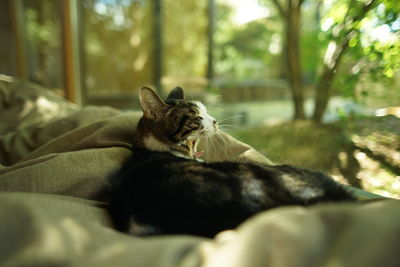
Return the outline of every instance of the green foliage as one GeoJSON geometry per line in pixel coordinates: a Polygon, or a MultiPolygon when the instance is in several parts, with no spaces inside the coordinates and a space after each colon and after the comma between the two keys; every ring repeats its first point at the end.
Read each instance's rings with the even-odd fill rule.
{"type": "MultiPolygon", "coordinates": [[[[133,95],[132,91],[145,84],[151,84],[154,80],[154,48],[155,44],[154,27],[153,1],[134,1],[130,0],[116,1],[85,0],[83,4],[85,15],[84,36],[86,68],[86,84],[89,90],[89,94],[103,95],[129,94],[133,95]]],[[[163,0],[162,16],[163,76],[163,82],[174,84],[181,84],[179,78],[186,79],[204,77],[206,69],[207,57],[207,26],[206,1],[185,1],[163,0]]]]}
{"type": "MultiPolygon", "coordinates": [[[[395,98],[399,99],[400,41],[400,6],[397,0],[377,0],[373,9],[364,16],[360,16],[363,5],[369,1],[363,0],[334,0],[330,1],[304,1],[302,12],[302,25],[300,42],[302,66],[306,85],[313,85],[317,83],[321,70],[324,65],[324,55],[329,42],[334,41],[339,45],[351,33],[351,38],[333,82],[334,89],[341,94],[369,104],[374,99],[382,101],[385,97],[388,103],[395,103],[395,98]]],[[[134,89],[153,81],[154,61],[153,7],[151,1],[116,0],[112,1],[86,0],[79,3],[83,5],[84,17],[83,33],[85,80],[89,95],[96,94],[131,94],[134,89]]],[[[243,24],[235,24],[233,20],[234,10],[225,2],[217,1],[215,43],[215,77],[233,83],[249,80],[264,80],[281,78],[285,76],[284,34],[285,18],[280,16],[271,0],[261,0],[260,3],[270,10],[270,16],[243,24]]],[[[187,79],[201,79],[205,76],[207,63],[207,1],[186,1],[164,0],[163,23],[164,80],[177,84],[180,78],[187,79]]],[[[33,61],[30,65],[39,64],[37,71],[31,75],[37,78],[50,76],[51,72],[59,71],[61,76],[61,69],[54,58],[61,57],[59,36],[61,28],[57,14],[57,5],[48,1],[26,1],[25,18],[29,52],[36,55],[30,57],[33,61]]],[[[284,8],[288,1],[280,0],[284,8]]]]}
{"type": "MultiPolygon", "coordinates": [[[[399,16],[400,5],[394,0],[376,0],[370,9],[365,7],[371,1],[361,0],[335,0],[333,1],[307,1],[303,3],[301,16],[302,24],[300,43],[303,77],[306,85],[315,85],[323,77],[321,71],[329,60],[328,44],[332,42],[339,47],[344,47],[340,57],[330,56],[333,62],[339,62],[335,68],[331,80],[324,84],[333,84],[333,94],[338,94],[368,104],[374,100],[386,98],[391,102],[395,102],[392,97],[400,94],[398,90],[398,78],[395,74],[400,71],[399,58],[400,21],[399,16]]],[[[281,78],[285,70],[284,57],[281,53],[285,38],[284,31],[286,16],[279,16],[278,7],[269,0],[258,1],[271,10],[270,17],[239,26],[226,23],[230,19],[229,12],[225,12],[223,17],[219,18],[218,25],[223,25],[222,30],[217,33],[219,40],[220,50],[217,55],[217,71],[220,76],[228,76],[231,82],[242,80],[258,78],[262,79],[275,78],[281,78]],[[275,36],[279,36],[280,51],[276,54],[271,53],[268,49],[275,36]]],[[[284,10],[288,7],[288,2],[278,0],[284,10]]],[[[219,7],[219,10],[226,10],[230,7],[219,7]]]]}
{"type": "Polygon", "coordinates": [[[61,24],[57,15],[60,11],[56,3],[50,1],[38,0],[36,1],[27,1],[24,5],[23,12],[24,18],[24,31],[26,34],[26,42],[28,58],[27,57],[28,65],[29,78],[38,83],[47,87],[60,89],[62,86],[62,71],[61,66],[62,58],[61,39],[60,41],[61,29],[61,24]]]}
{"type": "Polygon", "coordinates": [[[334,85],[343,96],[353,98],[364,103],[371,102],[366,100],[376,92],[377,83],[386,87],[386,92],[390,92],[395,90],[394,83],[395,73],[400,71],[400,57],[398,57],[400,50],[400,8],[397,1],[391,0],[379,1],[371,11],[357,23],[351,23],[348,18],[359,16],[361,5],[366,1],[360,1],[338,0],[328,9],[322,23],[333,22],[326,31],[322,33],[324,39],[340,40],[351,31],[352,37],[336,79],[334,85]],[[351,2],[355,5],[350,6],[351,2]]]}
{"type": "Polygon", "coordinates": [[[152,68],[153,68],[151,24],[151,6],[146,0],[145,3],[125,1],[117,1],[118,4],[95,0],[86,0],[82,3],[85,14],[84,34],[86,78],[85,80],[89,95],[105,95],[132,94],[132,90],[137,88],[152,81],[152,68]]]}
{"type": "Polygon", "coordinates": [[[319,42],[314,41],[318,38],[318,31],[314,30],[309,31],[305,31],[302,36],[301,43],[301,50],[302,52],[301,57],[302,67],[304,72],[305,78],[305,83],[309,83],[313,84],[316,82],[317,74],[317,68],[321,65],[323,48],[325,47],[319,42]]]}
{"type": "Polygon", "coordinates": [[[237,81],[249,79],[264,79],[267,77],[275,77],[280,75],[280,53],[281,41],[280,32],[282,27],[279,21],[276,17],[263,18],[240,25],[232,24],[232,19],[233,12],[232,7],[225,4],[218,4],[217,21],[217,30],[215,34],[215,38],[217,46],[216,53],[216,73],[217,77],[232,81],[237,81]],[[274,64],[274,68],[269,67],[274,64]]]}

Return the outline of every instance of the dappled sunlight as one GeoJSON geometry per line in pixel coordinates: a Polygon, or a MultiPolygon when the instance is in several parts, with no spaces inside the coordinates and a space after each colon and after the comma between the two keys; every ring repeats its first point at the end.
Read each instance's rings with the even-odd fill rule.
{"type": "Polygon", "coordinates": [[[377,162],[370,158],[363,152],[356,152],[356,155],[355,155],[361,166],[360,172],[357,175],[360,180],[361,180],[363,188],[368,191],[373,193],[387,197],[400,199],[400,176],[396,176],[380,166],[379,162],[377,162]]]}
{"type": "MultiPolygon", "coordinates": [[[[398,107],[390,107],[377,109],[375,112],[375,116],[382,117],[380,116],[393,115],[397,117],[400,118],[400,106],[398,107]]],[[[399,160],[400,162],[400,157],[399,160]]]]}
{"type": "Polygon", "coordinates": [[[68,239],[69,242],[71,246],[71,250],[78,254],[82,253],[85,251],[86,247],[91,240],[91,237],[88,231],[75,220],[72,218],[68,218],[68,217],[61,220],[60,224],[62,229],[67,233],[68,239]]]}
{"type": "Polygon", "coordinates": [[[237,24],[245,24],[251,21],[262,18],[268,17],[270,14],[270,9],[260,4],[260,1],[254,0],[224,0],[220,2],[225,2],[229,4],[233,7],[234,11],[233,22],[237,24]]]}
{"type": "Polygon", "coordinates": [[[34,116],[32,114],[38,115],[45,121],[52,119],[61,115],[65,112],[65,103],[56,102],[46,96],[40,96],[30,99],[26,99],[21,107],[21,109],[18,114],[18,119],[24,119],[29,118],[34,116]]]}
{"type": "Polygon", "coordinates": [[[37,233],[35,243],[31,245],[26,247],[26,249],[21,249],[18,256],[19,260],[24,260],[28,261],[31,259],[36,259],[45,260],[49,262],[53,262],[55,264],[61,259],[65,258],[67,256],[67,252],[65,249],[65,243],[64,237],[62,231],[55,226],[50,223],[41,223],[37,229],[37,233]]]}
{"type": "Polygon", "coordinates": [[[343,183],[362,188],[373,193],[392,198],[400,198],[399,158],[400,153],[399,132],[398,128],[400,124],[397,118],[391,116],[376,118],[372,120],[367,118],[351,121],[333,126],[317,126],[308,122],[284,123],[264,126],[256,128],[252,131],[236,131],[241,138],[276,163],[288,163],[296,166],[319,170],[334,176],[335,180],[343,183]]]}
{"type": "Polygon", "coordinates": [[[336,51],[337,45],[335,41],[331,41],[328,46],[324,57],[324,64],[329,68],[333,68],[335,63],[334,59],[334,55],[336,51]]]}
{"type": "MultiPolygon", "coordinates": [[[[81,21],[82,31],[78,38],[82,45],[82,87],[85,92],[74,92],[83,95],[87,103],[99,103],[125,108],[135,107],[136,90],[145,84],[155,87],[162,92],[178,85],[184,87],[188,96],[204,101],[212,99],[223,107],[215,115],[221,122],[222,128],[234,136],[242,126],[247,132],[241,131],[238,139],[248,142],[274,161],[292,163],[302,167],[318,169],[330,172],[334,169],[347,174],[348,182],[354,185],[363,179],[376,188],[388,184],[377,179],[360,178],[359,173],[369,159],[379,163],[378,169],[388,168],[388,172],[398,175],[400,156],[398,132],[371,131],[365,135],[360,131],[354,134],[346,129],[330,129],[301,122],[271,125],[271,122],[310,118],[316,123],[346,120],[355,115],[371,115],[375,109],[377,116],[400,113],[387,107],[397,105],[399,79],[399,48],[398,36],[400,29],[399,8],[396,1],[289,1],[226,0],[216,1],[164,1],[162,6],[154,6],[148,1],[116,1],[92,0],[80,2],[82,14],[76,15],[81,21]],[[336,106],[336,99],[344,102],[347,97],[352,107],[336,106]],[[355,154],[349,148],[349,142],[361,151],[355,154]],[[248,131],[248,127],[256,128],[255,132],[248,131]]],[[[49,60],[56,55],[46,56],[47,48],[58,48],[65,44],[56,37],[64,20],[54,17],[60,7],[45,1],[35,1],[24,7],[22,13],[28,18],[23,21],[27,26],[28,47],[37,45],[37,51],[28,51],[29,70],[27,74],[48,87],[53,85],[41,78],[58,80],[49,75],[58,61],[49,60]],[[37,58],[37,62],[30,62],[30,58],[37,58]]],[[[41,97],[25,104],[21,112],[22,117],[35,108],[45,119],[55,117],[61,108],[41,97]]],[[[224,146],[226,136],[218,136],[208,143],[210,155],[214,146],[224,146]]],[[[386,176],[381,171],[374,176],[386,176]]],[[[225,156],[232,152],[226,148],[225,156]]],[[[371,126],[367,122],[363,129],[371,126]]]]}
{"type": "MultiPolygon", "coordinates": [[[[238,166],[232,170],[240,175],[249,174],[233,162],[251,161],[251,177],[268,164],[287,164],[323,173],[359,192],[367,199],[370,192],[389,198],[400,199],[400,0],[326,0],[314,1],[292,0],[210,0],[206,1],[158,0],[0,1],[0,35],[0,114],[4,121],[0,125],[0,154],[5,213],[1,255],[12,266],[157,266],[249,267],[254,266],[372,265],[376,263],[396,262],[399,227],[399,200],[320,204],[313,206],[279,207],[279,201],[274,201],[272,208],[247,220],[232,231],[225,231],[210,240],[188,236],[170,236],[174,230],[167,216],[166,236],[133,235],[118,231],[118,221],[136,219],[136,202],[129,196],[119,198],[134,207],[113,205],[109,200],[118,194],[120,182],[114,171],[127,161],[128,167],[143,167],[127,159],[143,145],[139,137],[152,133],[165,145],[164,152],[187,147],[194,159],[206,162],[228,161],[219,166],[238,166]],[[171,143],[178,126],[182,138],[199,128],[204,114],[193,111],[189,116],[177,111],[175,123],[167,123],[159,118],[138,120],[142,114],[138,92],[143,85],[155,88],[162,99],[172,87],[181,86],[187,99],[218,105],[220,109],[210,107],[210,113],[219,123],[218,133],[201,140],[197,151],[197,142],[171,143]],[[23,264],[11,262],[14,258],[23,264]]],[[[234,191],[249,199],[221,196],[220,206],[232,200],[251,207],[251,212],[260,212],[264,201],[263,190],[279,199],[292,198],[288,192],[279,192],[274,181],[264,187],[260,181],[252,183],[240,180],[231,184],[234,191]]],[[[171,198],[172,206],[184,209],[213,199],[217,193],[211,182],[211,194],[184,182],[179,184],[180,171],[178,167],[171,183],[160,183],[170,189],[181,188],[186,201],[171,198]],[[189,194],[192,187],[200,194],[189,194]]],[[[325,193],[312,189],[319,185],[331,187],[329,182],[312,180],[308,187],[297,195],[304,199],[316,199],[325,193]]],[[[302,180],[282,174],[278,186],[287,187],[302,185],[302,180]]],[[[165,197],[144,194],[144,201],[164,204],[165,197]]],[[[145,188],[154,188],[154,175],[149,175],[145,188]]],[[[168,99],[161,110],[179,101],[168,99]]],[[[211,216],[198,220],[199,226],[211,216]]],[[[137,185],[135,172],[132,185],[137,185]]]]}

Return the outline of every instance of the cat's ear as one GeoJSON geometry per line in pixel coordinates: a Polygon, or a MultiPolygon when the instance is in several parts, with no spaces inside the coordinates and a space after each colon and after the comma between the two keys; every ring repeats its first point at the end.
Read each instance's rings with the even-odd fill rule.
{"type": "Polygon", "coordinates": [[[178,100],[183,100],[184,98],[184,93],[182,88],[180,87],[174,87],[176,88],[172,89],[167,98],[167,100],[177,99],[178,100]]]}
{"type": "Polygon", "coordinates": [[[144,115],[144,117],[157,121],[161,120],[164,116],[169,107],[157,94],[154,90],[148,87],[142,87],[139,92],[139,98],[140,102],[144,115]]]}

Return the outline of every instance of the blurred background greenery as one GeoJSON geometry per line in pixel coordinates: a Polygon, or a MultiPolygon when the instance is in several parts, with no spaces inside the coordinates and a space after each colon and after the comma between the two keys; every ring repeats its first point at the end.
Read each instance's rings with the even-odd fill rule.
{"type": "Polygon", "coordinates": [[[400,5],[397,0],[206,0],[199,1],[168,0],[6,0],[0,2],[0,73],[36,82],[63,95],[70,100],[84,105],[93,104],[114,106],[123,109],[138,109],[137,90],[144,85],[152,86],[164,95],[172,88],[179,85],[184,88],[188,97],[202,100],[222,123],[222,128],[243,141],[252,145],[272,160],[320,170],[330,174],[340,181],[386,196],[400,198],[400,5]]]}

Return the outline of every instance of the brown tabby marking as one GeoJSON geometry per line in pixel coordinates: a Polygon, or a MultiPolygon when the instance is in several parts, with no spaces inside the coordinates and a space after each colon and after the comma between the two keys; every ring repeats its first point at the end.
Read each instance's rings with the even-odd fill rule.
{"type": "MultiPolygon", "coordinates": [[[[201,103],[177,99],[170,95],[165,102],[151,89],[147,87],[140,88],[139,94],[144,116],[140,119],[134,139],[134,145],[140,147],[146,148],[152,151],[165,152],[171,152],[178,156],[193,158],[199,157],[202,153],[197,151],[197,146],[200,138],[214,134],[217,130],[217,124],[215,119],[206,113],[206,109],[201,103]]],[[[173,93],[181,92],[182,95],[176,97],[182,97],[183,93],[179,87],[178,90],[174,90],[173,93]]]]}
{"type": "Polygon", "coordinates": [[[353,195],[331,178],[321,173],[286,165],[260,165],[242,162],[221,161],[207,163],[196,159],[202,154],[196,150],[199,139],[216,134],[218,129],[215,119],[208,114],[205,107],[199,102],[185,102],[181,88],[175,88],[164,103],[153,90],[145,87],[140,90],[140,98],[144,115],[138,124],[132,156],[110,180],[111,186],[110,215],[117,230],[125,232],[131,231],[135,235],[185,234],[212,237],[224,230],[233,229],[255,214],[281,206],[301,205],[306,206],[323,202],[344,201],[355,201],[353,195]]]}

